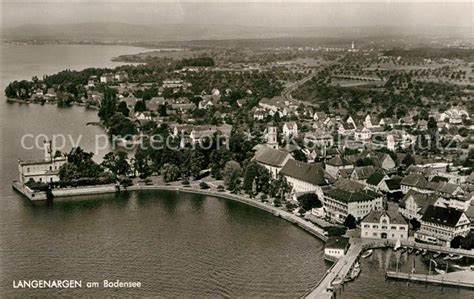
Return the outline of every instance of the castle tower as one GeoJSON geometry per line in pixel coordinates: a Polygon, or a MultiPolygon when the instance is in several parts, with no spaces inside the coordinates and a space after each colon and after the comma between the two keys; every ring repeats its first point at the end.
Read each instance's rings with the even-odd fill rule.
{"type": "Polygon", "coordinates": [[[45,161],[52,161],[53,156],[52,141],[48,140],[45,140],[44,143],[44,149],[45,161]]]}
{"type": "Polygon", "coordinates": [[[278,149],[278,137],[277,128],[272,126],[271,126],[267,128],[267,132],[266,136],[267,142],[266,142],[268,147],[275,149],[278,149]]]}

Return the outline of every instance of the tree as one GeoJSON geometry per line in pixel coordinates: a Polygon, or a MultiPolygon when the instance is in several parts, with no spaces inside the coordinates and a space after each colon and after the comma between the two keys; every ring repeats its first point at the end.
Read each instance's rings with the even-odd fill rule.
{"type": "Polygon", "coordinates": [[[201,151],[197,149],[193,150],[192,150],[189,163],[187,166],[190,170],[190,174],[195,178],[197,178],[200,174],[201,170],[202,170],[207,166],[205,162],[205,158],[201,151]]]}
{"type": "Polygon", "coordinates": [[[240,181],[240,177],[242,173],[242,170],[239,163],[235,161],[231,160],[226,163],[223,172],[224,183],[227,185],[228,190],[235,191],[239,185],[240,181]]]}
{"type": "Polygon", "coordinates": [[[471,231],[461,242],[461,247],[465,249],[470,250],[474,248],[474,232],[471,231]]]}
{"type": "Polygon", "coordinates": [[[127,106],[126,102],[122,101],[118,104],[117,111],[117,112],[121,113],[126,117],[128,117],[130,113],[130,111],[127,106]]]}
{"type": "Polygon", "coordinates": [[[98,115],[102,122],[107,126],[108,126],[109,120],[116,112],[117,109],[115,96],[105,96],[101,103],[101,106],[99,110],[98,115]]]}
{"type": "Polygon", "coordinates": [[[85,152],[81,147],[73,148],[67,155],[67,163],[60,168],[60,173],[63,167],[62,174],[65,180],[69,179],[74,177],[75,179],[84,178],[97,178],[103,174],[103,169],[97,163],[92,160],[93,153],[89,152],[85,152]]]}
{"type": "Polygon", "coordinates": [[[71,163],[66,163],[60,167],[59,172],[59,176],[60,180],[65,182],[69,182],[75,179],[78,179],[79,177],[79,170],[77,166],[71,163]]]}
{"type": "Polygon", "coordinates": [[[353,215],[349,214],[346,218],[344,222],[344,226],[345,226],[350,229],[355,229],[357,226],[356,220],[354,216],[353,215]]]}
{"type": "Polygon", "coordinates": [[[179,167],[174,164],[166,163],[165,163],[161,169],[161,173],[165,182],[170,182],[178,180],[180,176],[180,171],[179,167]]]}
{"type": "Polygon", "coordinates": [[[257,193],[261,192],[268,193],[270,185],[271,176],[268,170],[254,161],[252,161],[245,169],[243,183],[243,188],[247,194],[252,194],[254,190],[257,193]]]}
{"type": "Polygon", "coordinates": [[[134,164],[134,168],[138,173],[140,178],[145,178],[151,175],[152,174],[152,170],[150,166],[151,161],[148,155],[145,151],[140,148],[138,148],[135,154],[134,164]]]}
{"type": "Polygon", "coordinates": [[[310,210],[313,208],[318,208],[322,207],[322,204],[317,195],[313,193],[306,193],[297,198],[297,199],[300,204],[300,206],[306,210],[310,210]]]}
{"type": "Polygon", "coordinates": [[[122,151],[117,151],[119,152],[110,152],[105,155],[102,163],[100,164],[104,167],[108,169],[113,173],[116,178],[120,175],[127,175],[130,171],[131,168],[127,160],[127,153],[122,151]]]}
{"type": "Polygon", "coordinates": [[[327,232],[329,237],[336,236],[341,236],[345,234],[347,230],[345,227],[341,226],[332,226],[328,228],[327,227],[326,232],[327,232]]]}
{"type": "Polygon", "coordinates": [[[407,154],[402,161],[402,165],[403,164],[407,167],[415,163],[415,161],[412,155],[411,154],[407,154]]]}
{"type": "Polygon", "coordinates": [[[115,113],[109,120],[109,128],[108,133],[111,135],[121,137],[131,137],[131,136],[136,134],[137,133],[137,129],[135,123],[131,121],[131,120],[120,113],[115,113]]]}
{"type": "Polygon", "coordinates": [[[143,100],[139,100],[135,103],[134,110],[136,112],[142,112],[147,110],[146,107],[146,106],[143,100]]]}
{"type": "Polygon", "coordinates": [[[451,240],[450,245],[451,248],[460,248],[462,242],[464,238],[464,237],[459,235],[457,236],[456,236],[451,240]]]}
{"type": "Polygon", "coordinates": [[[276,180],[272,180],[270,184],[270,195],[276,199],[283,201],[287,196],[291,190],[291,187],[284,176],[279,175],[277,179],[276,180]]]}
{"type": "Polygon", "coordinates": [[[415,218],[412,218],[410,221],[411,226],[412,224],[412,228],[413,230],[417,230],[421,227],[421,223],[415,218]]]}
{"type": "Polygon", "coordinates": [[[427,125],[429,130],[432,131],[437,131],[437,129],[438,129],[436,120],[432,117],[431,116],[428,120],[428,124],[427,125]]]}

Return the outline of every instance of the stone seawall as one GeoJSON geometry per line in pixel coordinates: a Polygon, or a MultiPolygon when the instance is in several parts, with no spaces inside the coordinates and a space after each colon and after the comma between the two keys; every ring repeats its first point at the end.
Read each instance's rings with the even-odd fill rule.
{"type": "MultiPolygon", "coordinates": [[[[121,188],[120,191],[133,191],[148,190],[181,192],[206,195],[233,200],[265,211],[290,222],[297,225],[311,234],[325,242],[327,238],[323,229],[304,219],[289,212],[285,211],[266,203],[240,195],[232,194],[227,191],[216,191],[197,189],[192,187],[157,185],[133,185],[125,189],[121,188]]],[[[89,195],[106,194],[119,192],[115,185],[102,185],[100,186],[90,186],[74,188],[64,188],[52,190],[53,197],[58,198],[89,195]]],[[[17,188],[14,182],[14,188],[25,196],[31,200],[45,200],[45,198],[32,199],[30,194],[26,194],[21,188],[17,188]]]]}

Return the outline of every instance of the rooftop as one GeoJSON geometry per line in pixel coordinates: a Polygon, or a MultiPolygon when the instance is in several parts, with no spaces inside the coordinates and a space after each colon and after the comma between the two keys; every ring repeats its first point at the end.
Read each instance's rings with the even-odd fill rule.
{"type": "Polygon", "coordinates": [[[289,153],[279,150],[270,148],[265,146],[266,147],[262,147],[256,152],[255,156],[255,160],[260,163],[272,166],[281,167],[283,167],[285,162],[288,160],[286,159],[292,159],[291,155],[289,153]]]}
{"type": "Polygon", "coordinates": [[[291,159],[292,160],[288,160],[280,172],[282,174],[288,176],[316,185],[327,185],[325,178],[325,172],[321,166],[317,164],[311,164],[291,159]]]}
{"type": "Polygon", "coordinates": [[[447,208],[430,205],[426,210],[422,217],[422,221],[436,224],[444,226],[455,227],[459,220],[463,214],[463,212],[452,208],[447,208]]]}
{"type": "Polygon", "coordinates": [[[329,197],[335,200],[346,203],[355,202],[370,201],[383,196],[382,194],[377,193],[370,190],[365,190],[361,191],[351,192],[336,188],[329,188],[331,189],[324,190],[324,194],[329,197]]]}
{"type": "Polygon", "coordinates": [[[387,215],[388,216],[390,220],[390,224],[408,224],[406,220],[397,212],[392,211],[388,210],[382,210],[376,211],[378,210],[372,210],[362,221],[362,222],[371,223],[380,223],[380,219],[383,215],[387,215]]]}

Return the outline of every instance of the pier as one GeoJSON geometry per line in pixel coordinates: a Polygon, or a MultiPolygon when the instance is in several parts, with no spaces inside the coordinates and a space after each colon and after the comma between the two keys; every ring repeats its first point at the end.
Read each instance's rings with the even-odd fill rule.
{"type": "Polygon", "coordinates": [[[325,298],[329,299],[333,297],[333,284],[335,280],[341,281],[343,282],[348,273],[359,256],[363,249],[363,245],[359,242],[354,242],[351,239],[351,245],[349,249],[346,254],[340,259],[329,269],[313,291],[306,296],[306,298],[316,298],[318,299],[325,298]]]}
{"type": "Polygon", "coordinates": [[[436,275],[418,274],[405,273],[401,272],[389,271],[386,272],[386,278],[391,279],[395,279],[415,282],[422,283],[426,283],[451,286],[458,287],[470,288],[474,289],[474,271],[468,270],[459,271],[436,275]]]}

